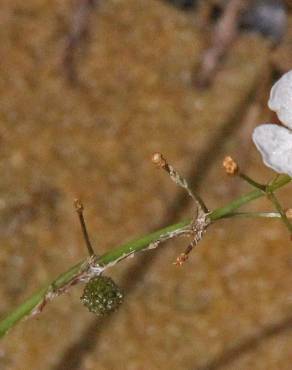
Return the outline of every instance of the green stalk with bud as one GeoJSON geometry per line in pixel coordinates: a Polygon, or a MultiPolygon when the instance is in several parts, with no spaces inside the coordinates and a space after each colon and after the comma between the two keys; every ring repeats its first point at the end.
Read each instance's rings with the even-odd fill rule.
{"type": "MultiPolygon", "coordinates": [[[[191,250],[200,240],[208,227],[217,221],[225,218],[244,217],[281,218],[284,211],[278,212],[236,212],[237,209],[246,204],[277,190],[288,184],[292,179],[287,175],[280,175],[273,183],[266,185],[266,192],[258,188],[235,199],[226,205],[210,211],[202,200],[189,189],[186,181],[166,161],[161,155],[156,154],[152,157],[155,164],[166,170],[177,184],[183,187],[195,201],[196,209],[194,218],[182,221],[176,224],[171,225],[140,238],[122,245],[100,256],[96,255],[91,245],[83,216],[83,207],[80,201],[75,201],[75,207],[80,220],[81,227],[89,254],[88,258],[63,273],[52,282],[34,294],[0,322],[0,337],[4,336],[8,330],[23,318],[40,313],[48,302],[69,290],[72,286],[82,282],[86,283],[83,295],[80,299],[88,309],[98,315],[103,315],[116,310],[122,301],[122,293],[111,279],[103,275],[104,271],[126,258],[141,251],[150,250],[155,248],[165,241],[181,236],[192,237],[191,242],[183,253],[176,259],[175,264],[181,266],[186,260],[191,250]]],[[[226,163],[224,167],[228,173],[226,163]]]]}
{"type": "Polygon", "coordinates": [[[79,283],[86,283],[81,301],[90,311],[99,316],[104,315],[116,310],[122,302],[123,294],[112,279],[104,275],[104,271],[136,253],[156,248],[165,241],[181,236],[190,237],[190,242],[183,253],[177,257],[175,264],[181,266],[187,260],[192,249],[200,242],[209,226],[224,218],[249,217],[274,218],[281,219],[292,236],[291,210],[285,211],[282,207],[275,194],[276,190],[290,183],[292,174],[292,121],[292,108],[290,103],[292,95],[292,70],[281,78],[272,89],[268,107],[276,111],[279,118],[287,128],[272,124],[264,124],[259,126],[254,130],[253,139],[263,158],[264,163],[275,170],[279,175],[271,182],[267,184],[261,184],[241,172],[236,162],[230,156],[224,159],[223,165],[227,174],[238,176],[255,189],[235,199],[226,205],[210,211],[202,198],[189,187],[187,182],[166,160],[160,153],[154,153],[152,160],[158,167],[164,169],[175,183],[186,191],[193,201],[195,208],[192,218],[179,222],[117,247],[99,257],[95,252],[90,241],[83,214],[83,206],[79,200],[75,201],[75,208],[79,218],[82,231],[89,255],[85,260],[80,262],[63,273],[52,282],[38,291],[0,321],[0,337],[2,337],[22,319],[40,313],[49,301],[66,292],[75,285],[79,283]],[[268,198],[275,208],[275,212],[237,212],[240,207],[264,196],[268,198]]]}

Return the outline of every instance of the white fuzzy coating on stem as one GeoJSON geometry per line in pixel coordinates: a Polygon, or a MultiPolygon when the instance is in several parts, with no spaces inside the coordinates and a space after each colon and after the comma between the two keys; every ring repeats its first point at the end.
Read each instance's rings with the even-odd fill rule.
{"type": "Polygon", "coordinates": [[[82,282],[82,283],[86,283],[92,278],[100,275],[104,271],[106,267],[98,265],[98,257],[95,255],[89,257],[86,261],[81,267],[80,271],[74,275],[71,279],[61,286],[56,289],[54,282],[49,286],[43,298],[35,308],[31,312],[28,317],[36,315],[42,312],[47,303],[51,301],[55,298],[60,295],[68,292],[71,287],[82,282]]]}
{"type": "Polygon", "coordinates": [[[292,177],[292,132],[284,127],[279,126],[274,124],[264,124],[257,127],[256,128],[253,133],[253,140],[257,148],[260,152],[264,161],[265,165],[271,168],[275,171],[279,173],[287,174],[292,177]]]}
{"type": "MultiPolygon", "coordinates": [[[[51,301],[55,298],[69,291],[71,287],[82,282],[83,283],[87,283],[91,279],[102,274],[105,270],[112,267],[121,261],[134,255],[137,252],[134,250],[120,256],[120,257],[115,260],[104,265],[99,265],[98,261],[99,257],[95,255],[89,257],[83,265],[81,266],[80,271],[75,274],[71,279],[61,286],[57,287],[59,288],[54,287],[54,282],[49,286],[43,298],[35,308],[31,312],[28,317],[34,316],[42,312],[47,303],[51,301]]],[[[181,236],[190,236],[193,232],[189,226],[163,234],[156,240],[148,245],[142,250],[144,251],[157,248],[160,244],[168,240],[181,236]]]]}
{"type": "Polygon", "coordinates": [[[289,71],[282,76],[274,85],[271,90],[268,105],[271,110],[275,111],[280,121],[286,126],[292,130],[292,71],[289,71]]]}

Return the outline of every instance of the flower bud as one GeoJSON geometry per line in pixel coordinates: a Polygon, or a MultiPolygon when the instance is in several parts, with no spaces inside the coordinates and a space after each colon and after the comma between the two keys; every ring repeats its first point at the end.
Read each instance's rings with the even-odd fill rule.
{"type": "Polygon", "coordinates": [[[236,162],[234,161],[232,157],[228,156],[226,156],[223,161],[223,166],[227,174],[232,175],[236,174],[236,173],[238,170],[238,166],[236,162]]]}

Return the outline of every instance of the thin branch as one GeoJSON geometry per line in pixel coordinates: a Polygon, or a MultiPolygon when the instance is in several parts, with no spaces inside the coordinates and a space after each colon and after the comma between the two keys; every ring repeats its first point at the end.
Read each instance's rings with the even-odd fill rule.
{"type": "Polygon", "coordinates": [[[271,183],[270,186],[268,185],[259,184],[248,176],[244,174],[239,172],[238,175],[247,182],[254,187],[262,191],[273,204],[278,212],[278,213],[284,224],[288,229],[290,233],[290,234],[292,238],[292,225],[287,217],[285,212],[280,204],[271,187],[276,182],[279,177],[278,175],[271,183]]]}
{"type": "Polygon", "coordinates": [[[177,185],[184,189],[190,197],[194,200],[197,205],[198,209],[202,211],[201,213],[208,213],[209,211],[205,203],[201,197],[189,187],[188,183],[178,172],[175,168],[168,163],[161,153],[154,153],[152,157],[152,162],[160,168],[164,169],[168,174],[173,182],[177,185]]]}
{"type": "MultiPolygon", "coordinates": [[[[44,287],[33,295],[11,312],[0,322],[0,337],[4,336],[6,332],[22,319],[36,313],[40,312],[46,303],[60,294],[65,292],[73,285],[80,281],[85,281],[95,275],[99,274],[107,268],[114,266],[116,263],[140,251],[156,248],[160,243],[171,238],[182,235],[189,235],[190,228],[192,224],[193,220],[186,220],[181,222],[167,227],[147,235],[141,238],[122,245],[99,257],[93,256],[77,264],[61,275],[50,284],[44,287]]],[[[257,189],[237,198],[225,206],[216,209],[208,214],[208,220],[212,223],[231,214],[239,207],[265,195],[261,190],[257,189]]],[[[290,182],[291,178],[286,175],[281,175],[277,180],[267,187],[269,191],[273,191],[284,186],[290,182]]]]}
{"type": "Polygon", "coordinates": [[[226,156],[223,161],[222,163],[223,167],[224,168],[226,173],[229,175],[235,176],[236,175],[245,181],[250,185],[255,188],[261,190],[266,193],[267,185],[264,185],[259,183],[252,179],[241,171],[236,161],[230,156],[226,156]]]}
{"type": "Polygon", "coordinates": [[[215,25],[212,34],[212,43],[203,56],[201,66],[198,75],[199,76],[196,82],[197,86],[205,88],[211,81],[221,60],[228,50],[238,35],[238,19],[241,12],[247,7],[250,0],[230,0],[227,4],[221,17],[215,25]]]}
{"type": "Polygon", "coordinates": [[[289,231],[290,233],[291,238],[292,236],[292,225],[287,217],[285,212],[279,202],[273,191],[269,191],[267,195],[269,200],[273,203],[275,207],[280,214],[283,222],[289,231]]]}
{"type": "Polygon", "coordinates": [[[279,219],[281,218],[281,214],[278,212],[232,212],[222,217],[223,218],[244,217],[242,218],[264,218],[279,219]]]}
{"type": "MultiPolygon", "coordinates": [[[[219,208],[212,211],[209,215],[210,220],[213,222],[217,220],[225,217],[229,214],[233,212],[237,209],[241,207],[241,206],[261,197],[265,196],[262,190],[258,189],[252,191],[237,198],[225,206],[219,208]]],[[[278,189],[291,182],[291,178],[287,175],[280,175],[275,182],[267,186],[268,191],[274,191],[278,189]]]]}
{"type": "Polygon", "coordinates": [[[81,228],[84,238],[88,250],[89,256],[91,256],[95,255],[92,245],[90,241],[89,234],[88,234],[86,225],[83,213],[84,209],[82,202],[79,199],[75,199],[74,204],[76,211],[78,215],[81,227],[81,228]]]}
{"type": "Polygon", "coordinates": [[[238,175],[238,176],[244,180],[252,186],[263,191],[264,193],[266,190],[266,185],[261,184],[252,179],[248,176],[243,173],[239,172],[238,175]]]}
{"type": "Polygon", "coordinates": [[[89,29],[89,17],[91,12],[96,4],[96,0],[75,0],[75,5],[74,3],[73,9],[71,23],[69,32],[67,36],[66,41],[63,58],[62,62],[65,70],[67,79],[72,83],[76,82],[78,79],[78,73],[77,73],[75,56],[77,48],[88,33],[89,29]]]}
{"type": "Polygon", "coordinates": [[[59,295],[67,291],[73,285],[80,281],[85,282],[95,275],[99,274],[109,267],[113,266],[118,262],[140,251],[155,248],[163,241],[187,233],[188,226],[191,221],[187,220],[152,233],[144,237],[122,245],[98,258],[91,257],[80,262],[58,277],[51,283],[41,289],[20,305],[5,318],[0,323],[0,337],[4,336],[6,332],[22,319],[28,316],[37,314],[42,311],[47,302],[59,295]]]}

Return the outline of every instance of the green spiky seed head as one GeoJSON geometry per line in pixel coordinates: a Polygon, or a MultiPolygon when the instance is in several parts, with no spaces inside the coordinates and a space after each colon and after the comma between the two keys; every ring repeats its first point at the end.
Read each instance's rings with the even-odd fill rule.
{"type": "Polygon", "coordinates": [[[121,304],[123,299],[123,295],[120,289],[110,277],[100,275],[91,279],[85,286],[81,300],[84,306],[88,308],[90,312],[94,313],[99,316],[102,316],[116,310],[121,304]]]}

